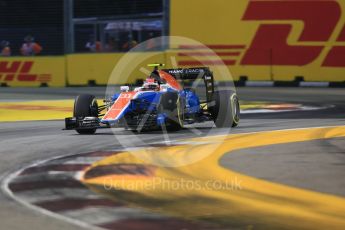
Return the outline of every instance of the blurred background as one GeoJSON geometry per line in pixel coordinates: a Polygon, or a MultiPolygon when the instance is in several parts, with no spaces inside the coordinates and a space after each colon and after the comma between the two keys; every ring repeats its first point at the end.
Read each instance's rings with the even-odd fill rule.
{"type": "Polygon", "coordinates": [[[168,1],[157,0],[139,1],[141,0],[129,1],[122,0],[118,1],[104,0],[99,1],[95,0],[52,0],[48,2],[43,0],[36,0],[30,1],[20,0],[8,1],[0,1],[1,9],[1,39],[9,41],[12,49],[12,55],[21,55],[20,48],[25,37],[29,35],[34,36],[37,41],[44,48],[39,55],[62,55],[68,53],[83,53],[92,51],[105,52],[119,52],[128,50],[123,47],[128,40],[133,40],[141,42],[153,36],[160,36],[169,34],[164,30],[168,25],[167,18],[163,18],[164,11],[168,10],[168,6],[163,5],[168,1]],[[92,43],[99,42],[101,45],[94,50],[85,46],[88,42],[92,43]],[[164,22],[167,26],[163,26],[164,22]]]}
{"type": "MultiPolygon", "coordinates": [[[[202,47],[189,44],[170,45],[169,39],[163,39],[157,44],[153,41],[147,43],[143,50],[135,50],[144,54],[155,52],[149,61],[163,62],[172,68],[171,57],[175,58],[177,66],[184,67],[202,65],[213,66],[224,65],[229,68],[237,85],[244,85],[254,81],[263,84],[275,84],[285,86],[297,86],[303,84],[343,86],[345,79],[344,69],[345,65],[345,20],[341,13],[345,7],[345,1],[253,1],[217,0],[211,3],[205,0],[174,1],[166,0],[49,0],[0,0],[0,36],[1,46],[0,69],[0,82],[2,86],[49,86],[54,87],[92,85],[106,85],[111,72],[115,65],[125,53],[142,42],[161,36],[180,36],[190,38],[200,42],[213,50],[216,54],[205,51],[202,47]],[[204,58],[210,61],[199,62],[204,58]]],[[[118,78],[115,84],[133,83],[144,76],[137,69],[129,79],[118,78]]]]}

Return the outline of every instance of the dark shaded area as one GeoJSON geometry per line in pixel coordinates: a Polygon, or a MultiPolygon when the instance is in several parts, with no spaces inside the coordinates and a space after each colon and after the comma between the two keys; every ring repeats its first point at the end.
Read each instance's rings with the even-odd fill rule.
{"type": "Polygon", "coordinates": [[[75,172],[73,171],[83,170],[91,165],[87,164],[57,164],[55,165],[47,165],[39,167],[31,167],[24,170],[21,174],[22,175],[31,174],[49,171],[68,171],[75,172]]]}
{"type": "Polygon", "coordinates": [[[105,198],[103,199],[99,199],[77,198],[67,198],[65,199],[61,199],[50,201],[45,201],[36,203],[34,204],[42,208],[47,209],[54,212],[58,212],[65,211],[74,210],[91,207],[97,206],[110,207],[115,207],[113,208],[119,207],[124,205],[105,198]]]}
{"type": "Polygon", "coordinates": [[[102,17],[119,15],[142,14],[153,13],[157,13],[162,12],[163,5],[162,0],[115,0],[75,0],[75,6],[74,13],[76,18],[91,17],[102,17]]]}
{"type": "Polygon", "coordinates": [[[130,230],[141,229],[160,230],[164,227],[165,230],[188,229],[201,230],[214,229],[216,228],[211,228],[195,223],[193,223],[186,221],[175,219],[149,219],[151,220],[143,219],[136,219],[134,220],[130,219],[126,219],[124,220],[116,221],[109,223],[101,225],[99,226],[106,229],[125,229],[130,230]]]}
{"type": "Polygon", "coordinates": [[[145,165],[127,164],[112,164],[110,165],[103,165],[92,168],[89,170],[87,172],[84,176],[85,179],[89,179],[97,177],[112,175],[131,175],[148,176],[152,176],[156,167],[152,166],[145,165]]]}
{"type": "Polygon", "coordinates": [[[59,188],[82,188],[86,187],[80,182],[72,179],[68,180],[60,180],[44,181],[28,182],[24,182],[12,183],[9,185],[9,189],[14,192],[28,191],[33,190],[59,188]]]}
{"type": "Polygon", "coordinates": [[[64,33],[63,20],[63,0],[33,0],[29,1],[25,0],[0,0],[0,40],[6,40],[10,42],[10,46],[12,51],[12,55],[20,55],[20,50],[24,37],[31,34],[35,39],[43,48],[42,55],[61,54],[63,53],[63,37],[64,33]]]}
{"type": "MultiPolygon", "coordinates": [[[[10,42],[10,46],[12,51],[12,55],[20,55],[20,50],[25,36],[32,35],[35,39],[43,48],[41,55],[59,55],[64,54],[64,0],[0,0],[0,40],[6,40],[10,42]]],[[[117,17],[144,14],[152,14],[162,12],[163,5],[162,0],[97,0],[74,0],[74,18],[107,17],[117,17]]],[[[78,28],[76,38],[81,36],[87,40],[94,28],[86,27],[88,28],[78,28]]]]}

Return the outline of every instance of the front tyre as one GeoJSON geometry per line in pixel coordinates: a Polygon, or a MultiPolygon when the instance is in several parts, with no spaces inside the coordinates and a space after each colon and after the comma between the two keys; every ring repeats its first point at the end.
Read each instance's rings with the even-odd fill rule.
{"type": "MultiPolygon", "coordinates": [[[[78,96],[75,100],[74,107],[74,117],[80,118],[91,117],[98,117],[98,105],[95,96],[87,94],[83,94],[78,96]]],[[[76,129],[76,131],[80,134],[93,134],[97,131],[96,130],[95,128],[92,128],[88,129],[76,129]]]]}
{"type": "Polygon", "coordinates": [[[214,94],[214,106],[211,107],[210,111],[216,127],[221,128],[228,128],[235,127],[239,124],[240,116],[240,108],[239,101],[238,97],[236,93],[230,90],[222,90],[220,91],[216,91],[214,94]]]}

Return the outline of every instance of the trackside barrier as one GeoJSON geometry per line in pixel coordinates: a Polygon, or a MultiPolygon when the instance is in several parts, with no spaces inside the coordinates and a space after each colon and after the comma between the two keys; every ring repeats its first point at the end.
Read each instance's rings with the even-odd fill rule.
{"type": "Polygon", "coordinates": [[[132,52],[125,54],[117,64],[115,69],[111,73],[108,83],[112,85],[124,84],[128,83],[133,84],[137,82],[137,80],[144,79],[150,75],[152,71],[152,67],[147,67],[148,64],[153,63],[164,63],[165,59],[164,52],[132,52]]]}
{"type": "MultiPolygon", "coordinates": [[[[149,71],[145,64],[156,62],[166,63],[168,68],[173,67],[190,67],[200,65],[200,59],[212,60],[205,64],[211,68],[224,64],[231,73],[232,79],[240,85],[272,84],[266,82],[274,82],[273,86],[307,86],[299,82],[328,82],[331,87],[343,86],[345,82],[345,0],[301,0],[297,1],[269,0],[214,0],[211,5],[209,0],[195,0],[181,1],[170,1],[170,22],[169,31],[171,36],[179,36],[193,39],[205,44],[221,58],[222,63],[211,61],[217,57],[201,47],[190,44],[174,44],[165,52],[134,53],[126,55],[127,59],[123,61],[124,53],[98,54],[73,54],[62,57],[20,57],[0,58],[0,84],[11,86],[30,86],[103,85],[108,83],[115,84],[133,83],[138,79],[144,79],[149,71]],[[117,72],[111,72],[118,63],[122,66],[117,72]]],[[[227,80],[220,72],[213,74],[218,81],[227,80]]],[[[316,83],[312,86],[320,85],[316,83]]]]}
{"type": "Polygon", "coordinates": [[[67,81],[68,85],[81,85],[98,84],[103,85],[107,84],[110,75],[112,70],[116,64],[123,54],[119,54],[72,54],[66,56],[67,74],[67,81]]]}
{"type": "MultiPolygon", "coordinates": [[[[221,64],[216,56],[208,56],[199,51],[187,49],[179,49],[162,52],[132,53],[124,55],[124,53],[104,54],[78,54],[56,57],[4,57],[0,58],[0,82],[1,86],[25,87],[33,87],[46,86],[55,87],[96,85],[136,83],[138,79],[145,79],[152,69],[146,66],[150,63],[166,63],[167,68],[200,66],[203,64],[210,67],[214,72],[215,80],[225,82],[233,80],[239,86],[310,86],[320,86],[328,85],[331,87],[345,87],[345,79],[344,68],[314,68],[313,66],[301,67],[278,66],[274,65],[262,66],[256,66],[256,67],[239,65],[237,60],[230,63],[227,57],[221,56],[221,64]],[[230,76],[221,71],[230,71],[230,76]],[[112,72],[116,65],[116,72],[112,72]],[[327,84],[321,84],[317,82],[324,82],[327,84]]],[[[215,50],[216,53],[220,51],[215,50]]]]}
{"type": "Polygon", "coordinates": [[[101,54],[73,54],[67,56],[67,81],[68,85],[97,85],[116,84],[135,83],[136,79],[144,79],[148,73],[149,75],[149,70],[146,65],[153,62],[164,63],[164,54],[161,52],[144,52],[142,53],[129,53],[127,54],[123,53],[101,54]],[[113,72],[115,66],[117,71],[113,72]]]}
{"type": "Polygon", "coordinates": [[[56,57],[0,57],[0,82],[1,86],[24,87],[37,87],[41,86],[62,87],[66,85],[65,76],[65,56],[58,56],[56,57]]]}
{"type": "Polygon", "coordinates": [[[211,47],[213,51],[202,49],[200,49],[197,47],[181,45],[181,47],[174,50],[170,50],[165,52],[166,60],[166,64],[171,68],[181,67],[185,68],[199,66],[209,66],[214,73],[215,80],[220,81],[238,81],[242,78],[258,81],[270,80],[270,73],[271,69],[270,66],[259,66],[255,68],[249,68],[245,66],[238,65],[238,57],[241,51],[232,51],[226,48],[224,49],[219,49],[219,47],[211,47]],[[223,74],[229,71],[232,78],[226,79],[228,76],[228,74],[223,74]]]}
{"type": "MultiPolygon", "coordinates": [[[[300,66],[288,66],[276,64],[283,59],[280,52],[275,49],[268,49],[270,50],[260,49],[251,50],[243,49],[235,49],[229,50],[226,45],[222,50],[217,46],[212,46],[212,51],[200,49],[197,47],[190,47],[181,45],[182,49],[171,50],[166,52],[166,63],[172,67],[172,59],[175,64],[175,67],[190,67],[204,65],[208,66],[212,69],[219,69],[220,66],[226,66],[230,72],[234,81],[242,81],[246,80],[253,81],[265,81],[278,82],[278,85],[290,84],[292,86],[301,81],[312,82],[345,82],[345,67],[322,67],[323,58],[321,56],[312,63],[308,65],[300,66]],[[243,65],[243,55],[247,53],[253,53],[253,56],[259,58],[266,65],[243,65]]],[[[214,75],[216,80],[220,81],[224,80],[221,72],[214,75]]]]}
{"type": "MultiPolygon", "coordinates": [[[[193,39],[205,44],[215,51],[221,57],[231,70],[234,80],[247,79],[253,81],[273,81],[282,83],[303,81],[345,82],[345,1],[341,0],[320,1],[316,0],[285,1],[279,0],[262,0],[258,1],[250,0],[214,0],[211,5],[209,0],[190,0],[188,1],[170,1],[170,35],[176,35],[193,39]]],[[[199,52],[198,47],[194,47],[187,44],[180,44],[170,48],[174,49],[185,48],[199,52]]],[[[205,53],[197,55],[207,55],[205,53]]]]}

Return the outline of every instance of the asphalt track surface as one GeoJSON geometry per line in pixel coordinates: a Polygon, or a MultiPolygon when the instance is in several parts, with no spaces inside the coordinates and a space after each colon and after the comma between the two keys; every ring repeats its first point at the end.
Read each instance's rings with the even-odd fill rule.
{"type": "MultiPolygon", "coordinates": [[[[345,175],[345,161],[344,138],[338,138],[325,141],[318,141],[284,144],[280,146],[268,146],[238,151],[225,156],[221,161],[222,165],[247,175],[260,178],[266,180],[345,197],[345,187],[343,179],[345,175]]],[[[80,136],[71,131],[62,131],[63,121],[31,121],[29,122],[14,122],[0,123],[0,176],[2,181],[10,173],[15,171],[36,161],[62,155],[113,149],[120,145],[114,135],[125,137],[133,133],[119,129],[111,130],[99,130],[98,134],[93,136],[80,136]]],[[[303,103],[307,105],[318,106],[332,105],[328,109],[312,111],[289,112],[269,114],[253,114],[243,115],[240,126],[231,132],[236,133],[261,132],[261,131],[325,126],[340,126],[345,124],[345,89],[299,88],[238,88],[238,94],[242,100],[303,103]]],[[[82,229],[82,228],[38,213],[24,207],[14,201],[5,194],[0,193],[0,229],[82,229]]],[[[105,88],[78,88],[56,89],[43,88],[39,89],[19,89],[0,88],[0,101],[50,99],[69,99],[83,92],[92,93],[99,97],[103,97],[105,88]]],[[[164,141],[163,135],[159,132],[140,134],[140,138],[148,144],[164,141]]],[[[169,135],[170,140],[176,140],[194,137],[195,133],[188,130],[184,130],[169,135]]],[[[210,124],[204,124],[198,128],[200,136],[206,133],[210,124]]],[[[220,135],[223,130],[219,130],[220,135]]]]}

